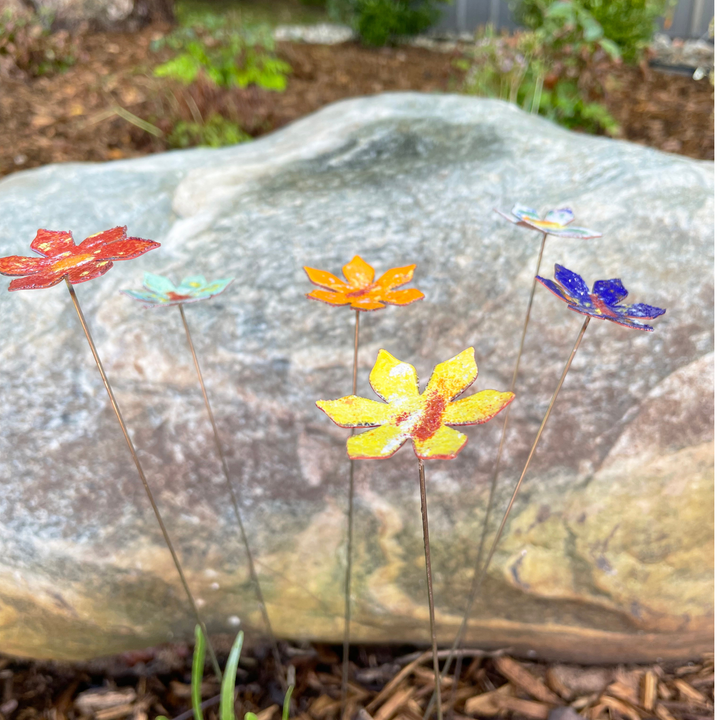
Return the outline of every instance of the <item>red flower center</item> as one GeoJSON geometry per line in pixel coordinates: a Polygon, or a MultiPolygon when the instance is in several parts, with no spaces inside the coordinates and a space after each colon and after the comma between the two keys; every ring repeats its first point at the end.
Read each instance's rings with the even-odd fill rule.
{"type": "Polygon", "coordinates": [[[447,406],[447,399],[435,391],[428,396],[422,416],[413,431],[413,436],[422,441],[426,441],[436,433],[442,425],[443,414],[447,406]]]}

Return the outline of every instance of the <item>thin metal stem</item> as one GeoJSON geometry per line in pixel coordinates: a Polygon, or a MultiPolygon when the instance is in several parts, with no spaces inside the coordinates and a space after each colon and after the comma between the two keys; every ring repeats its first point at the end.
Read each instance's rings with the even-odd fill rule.
{"type": "MultiPolygon", "coordinates": [[[[462,620],[451,647],[451,652],[444,665],[441,677],[445,678],[453,661],[455,653],[462,643],[478,589],[481,566],[497,484],[501,460],[512,407],[512,403],[505,411],[501,436],[492,472],[490,488],[474,570],[473,579],[464,614],[462,620]]],[[[510,388],[510,392],[514,392],[518,375],[537,284],[535,277],[539,274],[547,237],[547,233],[543,233],[535,271],[532,280],[532,284],[510,388]]],[[[435,700],[433,694],[426,709],[423,720],[428,720],[435,700]]],[[[459,678],[459,669],[456,668],[455,678],[459,678]]],[[[453,694],[457,683],[456,681],[453,685],[453,694]]]]}
{"type": "Polygon", "coordinates": [[[428,519],[424,461],[418,457],[420,493],[421,497],[421,509],[425,555],[429,611],[429,619],[435,679],[435,692],[438,699],[437,706],[437,720],[442,720],[442,707],[440,685],[440,674],[436,633],[435,626],[435,615],[433,591],[428,519]]]}
{"type": "Polygon", "coordinates": [[[141,481],[144,487],[162,533],[197,621],[205,637],[210,654],[214,670],[218,680],[222,680],[222,674],[215,654],[210,641],[206,626],[200,615],[197,605],[191,592],[170,537],[163,521],[130,436],[104,369],[86,321],[79,304],[75,291],[67,277],[65,277],[66,284],[90,348],[124,437],[130,451],[141,481]]]}
{"type": "Polygon", "coordinates": [[[488,555],[477,579],[477,587],[476,600],[480,593],[482,582],[486,575],[491,561],[497,547],[511,510],[519,491],[542,434],[576,353],[592,317],[587,316],[583,324],[563,371],[562,375],[539,428],[522,472],[513,492],[495,536],[488,555]]]}
{"type": "Polygon", "coordinates": [[[282,669],[282,663],[277,642],[273,632],[267,608],[256,571],[250,546],[242,519],[236,494],[231,481],[229,470],[223,450],[213,412],[210,404],[203,377],[187,320],[184,311],[183,304],[178,304],[179,309],[196,372],[199,382],[208,416],[212,427],[216,448],[220,459],[228,490],[244,548],[248,559],[249,570],[265,625],[270,638],[272,650],[278,676],[284,684],[284,675],[282,669]]]}
{"type": "MultiPolygon", "coordinates": [[[[354,478],[355,462],[350,459],[350,466],[348,496],[348,525],[346,559],[345,592],[345,620],[344,624],[341,699],[341,720],[344,716],[346,706],[349,678],[349,656],[350,634],[351,606],[352,562],[354,503],[354,478]]],[[[357,389],[358,357],[360,316],[360,311],[356,309],[355,318],[353,369],[353,379],[352,394],[356,395],[357,389]]],[[[351,431],[351,436],[355,433],[354,427],[351,431]]]]}

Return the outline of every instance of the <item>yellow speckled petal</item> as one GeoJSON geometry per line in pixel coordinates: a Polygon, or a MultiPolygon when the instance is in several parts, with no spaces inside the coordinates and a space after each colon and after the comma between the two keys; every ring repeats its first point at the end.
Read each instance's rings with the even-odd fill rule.
{"type": "Polygon", "coordinates": [[[402,430],[395,425],[384,425],[377,428],[349,438],[347,442],[348,456],[352,459],[373,459],[390,457],[399,450],[408,437],[402,430]]]}
{"type": "Polygon", "coordinates": [[[388,352],[380,349],[376,362],[370,374],[369,381],[374,391],[387,402],[394,402],[408,398],[417,398],[419,394],[417,373],[413,366],[398,360],[388,352]]]}
{"type": "Polygon", "coordinates": [[[485,390],[451,403],[447,408],[443,416],[443,422],[449,425],[468,425],[485,423],[497,414],[513,400],[514,396],[513,392],[501,392],[493,390],[485,390]]]}
{"type": "Polygon", "coordinates": [[[474,356],[474,348],[469,348],[447,361],[438,364],[434,369],[424,394],[429,395],[434,392],[439,394],[447,400],[451,400],[456,397],[466,389],[475,381],[478,371],[474,356]]]}
{"type": "Polygon", "coordinates": [[[416,456],[423,459],[454,459],[467,442],[467,436],[447,426],[443,426],[427,440],[420,440],[416,437],[412,438],[416,456]]]}
{"type": "Polygon", "coordinates": [[[388,421],[390,416],[390,407],[384,403],[352,395],[331,401],[317,401],[316,405],[322,410],[337,424],[342,427],[369,427],[376,426],[388,421]]]}

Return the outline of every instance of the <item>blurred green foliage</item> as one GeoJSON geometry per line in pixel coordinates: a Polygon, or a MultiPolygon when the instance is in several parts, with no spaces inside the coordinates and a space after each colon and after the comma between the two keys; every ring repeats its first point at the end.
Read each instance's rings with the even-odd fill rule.
{"type": "Polygon", "coordinates": [[[215,112],[204,123],[197,122],[177,121],[167,138],[168,145],[172,148],[181,149],[198,146],[217,148],[249,141],[253,138],[246,133],[234,122],[215,112]]]}
{"type": "Polygon", "coordinates": [[[291,67],[275,55],[275,45],[271,27],[265,24],[246,25],[229,23],[223,16],[207,13],[202,15],[190,15],[179,28],[153,44],[153,50],[168,46],[179,53],[174,58],[156,67],[154,71],[155,76],[174,78],[186,84],[193,82],[202,73],[219,87],[246,87],[252,84],[268,90],[279,91],[285,90],[291,67]]]}
{"type": "Polygon", "coordinates": [[[446,0],[328,0],[328,12],[334,20],[347,23],[356,31],[364,44],[372,46],[383,46],[391,43],[403,36],[416,35],[426,30],[434,24],[439,16],[439,3],[446,0]]]}

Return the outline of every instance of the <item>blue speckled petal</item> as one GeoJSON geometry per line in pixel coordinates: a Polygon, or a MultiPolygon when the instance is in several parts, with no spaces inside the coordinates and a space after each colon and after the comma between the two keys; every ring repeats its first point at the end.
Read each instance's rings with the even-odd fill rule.
{"type": "Polygon", "coordinates": [[[628,317],[643,319],[652,319],[665,314],[666,310],[661,308],[641,303],[637,303],[627,307],[622,314],[628,317]]]}
{"type": "Polygon", "coordinates": [[[546,287],[554,294],[562,300],[568,303],[572,303],[574,301],[563,288],[552,280],[544,278],[537,275],[535,279],[546,287]]]}
{"type": "Polygon", "coordinates": [[[581,276],[558,264],[555,264],[555,277],[558,282],[567,292],[572,297],[578,302],[584,303],[591,302],[590,292],[588,287],[581,276]]]}
{"type": "Polygon", "coordinates": [[[122,293],[134,299],[145,303],[154,305],[161,304],[164,296],[158,294],[151,291],[141,290],[121,290],[122,293]]]}
{"type": "Polygon", "coordinates": [[[624,287],[619,277],[614,279],[596,281],[593,286],[592,292],[600,297],[603,302],[609,306],[613,306],[617,304],[627,297],[628,292],[624,287]]]}
{"type": "Polygon", "coordinates": [[[200,275],[183,278],[178,288],[178,290],[181,288],[187,291],[198,290],[202,288],[206,285],[206,280],[204,276],[200,275]]]}

